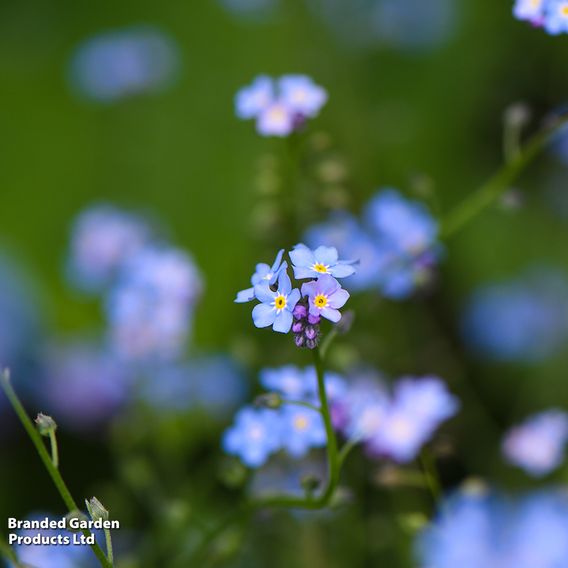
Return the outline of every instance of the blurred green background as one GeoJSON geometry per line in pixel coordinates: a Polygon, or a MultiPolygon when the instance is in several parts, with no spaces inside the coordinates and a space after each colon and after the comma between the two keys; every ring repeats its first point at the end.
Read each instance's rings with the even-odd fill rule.
{"type": "MultiPolygon", "coordinates": [[[[436,211],[447,212],[502,164],[502,116],[512,102],[523,101],[534,111],[533,129],[546,113],[565,104],[568,76],[564,71],[568,45],[564,37],[554,38],[512,19],[510,2],[455,1],[455,25],[446,42],[432,49],[403,50],[377,45],[353,46],[333,32],[314,8],[299,0],[285,0],[265,22],[236,17],[216,2],[5,2],[0,3],[0,126],[0,244],[33,274],[51,334],[74,333],[102,325],[99,304],[74,296],[63,279],[63,264],[73,217],[92,202],[103,201],[150,210],[170,229],[174,243],[192,253],[206,280],[206,291],[197,313],[194,343],[199,349],[251,351],[252,367],[282,363],[290,356],[303,365],[306,357],[288,348],[279,353],[279,339],[253,330],[248,310],[233,306],[233,292],[245,286],[255,262],[297,242],[301,234],[290,232],[277,244],[258,220],[264,210],[254,182],[260,156],[285,156],[285,142],[258,137],[251,124],[234,118],[233,94],[258,74],[306,73],[330,92],[329,104],[309,129],[329,135],[334,151],[348,167],[347,206],[356,213],[377,187],[390,184],[410,195],[420,195],[420,183],[427,179],[436,211]],[[66,70],[74,49],[82,40],[99,32],[136,24],[152,24],[171,34],[180,48],[181,74],[177,83],[163,93],[134,96],[105,106],[75,98],[69,87],[66,70]]],[[[454,391],[471,402],[454,438],[460,455],[441,472],[448,487],[466,474],[488,476],[510,485],[524,482],[500,465],[494,433],[540,405],[568,405],[568,392],[564,385],[567,353],[533,367],[482,364],[465,354],[456,329],[464,297],[479,283],[516,274],[535,259],[568,268],[566,249],[568,223],[545,202],[542,191],[553,171],[562,186],[565,172],[553,157],[544,155],[518,183],[524,205],[511,211],[495,206],[446,243],[447,252],[435,294],[406,304],[378,303],[371,315],[362,316],[363,331],[345,356],[370,362],[390,373],[431,372],[444,376],[454,391]]],[[[257,525],[256,536],[246,538],[239,566],[406,566],[408,561],[398,545],[408,534],[390,519],[388,511],[415,512],[430,507],[424,495],[378,489],[369,481],[373,466],[358,455],[347,471],[354,479],[367,478],[356,504],[338,521],[325,519],[303,526],[285,516],[275,524],[257,525]]],[[[136,531],[153,525],[134,494],[121,493],[106,436],[86,440],[62,434],[63,469],[77,497],[103,488],[136,531]]],[[[61,511],[58,499],[21,430],[14,425],[0,447],[0,517],[25,515],[33,509],[61,511]]],[[[216,514],[231,503],[235,494],[216,485],[214,471],[219,462],[218,428],[184,455],[183,423],[155,433],[157,449],[162,435],[179,441],[180,468],[191,471],[191,490],[216,514]]],[[[366,300],[356,299],[355,307],[365,311],[366,300]]]]}

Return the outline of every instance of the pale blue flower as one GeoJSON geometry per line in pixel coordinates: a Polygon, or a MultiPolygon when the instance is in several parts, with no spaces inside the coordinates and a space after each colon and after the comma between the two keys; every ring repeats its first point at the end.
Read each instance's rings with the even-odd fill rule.
{"type": "Polygon", "coordinates": [[[317,448],[325,446],[327,438],[323,420],[320,413],[312,409],[295,405],[284,405],[280,411],[282,428],[282,446],[293,458],[300,458],[306,455],[311,448],[317,448]]]}
{"type": "Polygon", "coordinates": [[[275,89],[273,81],[269,76],[261,75],[254,80],[252,84],[239,90],[235,97],[235,107],[237,116],[242,119],[249,119],[258,117],[260,113],[266,109],[273,102],[275,89]]]}
{"type": "Polygon", "coordinates": [[[278,253],[272,267],[265,263],[257,263],[255,272],[251,278],[252,287],[238,292],[235,301],[237,303],[242,303],[251,301],[255,298],[254,293],[254,286],[265,281],[270,285],[272,285],[276,282],[281,271],[287,269],[287,263],[281,260],[285,249],[281,249],[278,253]]]}
{"type": "Polygon", "coordinates": [[[528,21],[536,25],[541,24],[544,18],[545,6],[549,0],[516,0],[513,9],[513,16],[519,20],[528,21]]]}
{"type": "Polygon", "coordinates": [[[280,99],[284,104],[294,112],[304,117],[315,117],[327,101],[328,97],[327,92],[321,87],[316,84],[310,77],[303,75],[286,75],[281,77],[278,83],[280,99]]]}
{"type": "Polygon", "coordinates": [[[534,477],[540,477],[549,473],[560,466],[564,459],[565,447],[568,440],[568,414],[559,410],[552,409],[535,415],[509,430],[503,440],[503,452],[508,461],[521,468],[534,477]]]}
{"type": "Polygon", "coordinates": [[[309,389],[304,370],[292,365],[287,365],[279,368],[268,368],[260,371],[260,383],[266,389],[273,392],[277,392],[293,400],[300,400],[305,397],[309,389]]]}
{"type": "Polygon", "coordinates": [[[548,0],[545,10],[543,25],[545,29],[549,34],[556,35],[563,33],[568,33],[568,0],[548,0]]]}
{"type": "Polygon", "coordinates": [[[341,314],[339,310],[347,301],[349,297],[349,293],[343,289],[337,280],[329,274],[322,274],[318,280],[307,282],[302,285],[302,295],[307,296],[309,301],[309,311],[311,315],[323,317],[335,323],[341,319],[341,314]]]}
{"type": "Polygon", "coordinates": [[[258,114],[257,123],[257,129],[258,133],[264,136],[268,136],[285,137],[291,134],[295,128],[295,114],[292,108],[280,100],[276,100],[268,105],[258,114]]]}
{"type": "Polygon", "coordinates": [[[226,452],[240,457],[243,462],[250,467],[258,467],[263,465],[271,454],[280,449],[282,437],[281,430],[281,423],[278,413],[267,409],[257,409],[245,407],[237,414],[233,426],[225,432],[223,439],[223,447],[226,452]]]}
{"type": "Polygon", "coordinates": [[[262,282],[254,287],[255,296],[261,303],[255,306],[253,310],[252,315],[255,326],[260,328],[272,326],[274,331],[282,333],[289,333],[293,320],[292,312],[296,304],[300,298],[300,291],[292,288],[291,282],[286,270],[282,270],[279,275],[278,280],[278,286],[276,291],[272,290],[267,282],[262,282]]]}
{"type": "Polygon", "coordinates": [[[333,276],[335,278],[342,278],[350,276],[355,273],[354,261],[339,260],[337,249],[333,247],[320,246],[313,251],[304,244],[297,244],[289,254],[293,264],[294,275],[298,279],[317,278],[325,274],[333,276]]]}

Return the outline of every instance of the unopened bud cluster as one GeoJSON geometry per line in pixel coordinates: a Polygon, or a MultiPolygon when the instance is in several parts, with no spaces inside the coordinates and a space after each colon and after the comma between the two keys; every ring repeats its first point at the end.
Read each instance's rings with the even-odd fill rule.
{"type": "Polygon", "coordinates": [[[302,302],[297,304],[293,311],[294,322],[292,325],[292,331],[294,334],[294,340],[297,347],[312,349],[316,348],[319,342],[320,332],[320,316],[310,314],[308,308],[307,304],[302,302]]]}

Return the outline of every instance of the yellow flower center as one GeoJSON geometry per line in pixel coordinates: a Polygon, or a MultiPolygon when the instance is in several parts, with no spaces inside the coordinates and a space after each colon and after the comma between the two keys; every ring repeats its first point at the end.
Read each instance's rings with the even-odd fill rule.
{"type": "Polygon", "coordinates": [[[305,430],[308,426],[309,425],[308,420],[304,417],[306,416],[297,416],[294,420],[294,426],[297,430],[301,430],[301,431],[305,430]]]}
{"type": "Polygon", "coordinates": [[[314,303],[318,308],[322,309],[327,306],[328,302],[328,299],[326,295],[322,294],[317,294],[314,299],[314,303]]]}
{"type": "Polygon", "coordinates": [[[287,117],[286,113],[283,107],[281,106],[275,106],[270,109],[269,114],[270,120],[274,122],[283,122],[287,117]]]}
{"type": "Polygon", "coordinates": [[[321,263],[314,263],[314,264],[312,267],[313,270],[319,273],[326,274],[324,273],[328,273],[328,266],[321,263]]]}
{"type": "Polygon", "coordinates": [[[276,309],[281,310],[285,308],[287,304],[287,297],[281,294],[275,298],[274,303],[276,309]]]}
{"type": "Polygon", "coordinates": [[[561,8],[561,14],[568,17],[568,4],[563,4],[561,8]]]}

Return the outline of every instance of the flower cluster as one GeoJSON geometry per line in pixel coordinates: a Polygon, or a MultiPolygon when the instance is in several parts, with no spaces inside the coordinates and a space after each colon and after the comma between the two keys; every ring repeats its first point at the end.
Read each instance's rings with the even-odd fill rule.
{"type": "Polygon", "coordinates": [[[150,27],[133,27],[100,34],[81,43],[74,52],[70,62],[69,77],[72,88],[79,96],[88,100],[103,103],[110,103],[131,96],[159,91],[169,86],[177,76],[179,65],[179,49],[171,38],[160,30],[150,27]]]}
{"type": "Polygon", "coordinates": [[[303,126],[307,119],[316,117],[327,100],[327,93],[323,88],[315,84],[310,77],[302,75],[285,75],[276,80],[262,74],[256,78],[251,85],[243,88],[238,92],[235,98],[236,115],[242,119],[255,119],[258,133],[264,136],[286,137],[303,126]]]}
{"type": "Polygon", "coordinates": [[[534,267],[514,279],[485,285],[476,290],[469,299],[462,320],[462,332],[465,341],[472,351],[486,359],[498,361],[532,363],[541,361],[557,353],[568,342],[568,282],[563,272],[548,268],[534,267]]]}
{"type": "Polygon", "coordinates": [[[443,503],[436,521],[419,535],[416,548],[420,566],[442,568],[514,567],[519,568],[555,568],[568,565],[568,494],[560,490],[545,490],[519,497],[510,497],[485,491],[481,489],[459,491],[443,503]]]}
{"type": "Polygon", "coordinates": [[[370,455],[377,457],[388,457],[398,462],[403,463],[413,460],[441,423],[455,415],[459,407],[457,399],[449,393],[444,383],[436,377],[429,376],[421,378],[404,377],[395,382],[391,392],[381,383],[368,378],[354,383],[350,388],[345,398],[339,405],[338,413],[341,418],[339,424],[348,439],[361,441],[370,455]]]}
{"type": "MultiPolygon", "coordinates": [[[[459,406],[457,399],[450,394],[441,380],[434,377],[414,378],[406,377],[396,382],[391,394],[383,384],[370,377],[349,382],[336,373],[326,373],[324,379],[326,395],[328,399],[334,428],[348,440],[364,443],[367,453],[373,457],[387,457],[399,462],[408,462],[415,458],[421,448],[431,437],[440,424],[455,414],[459,406]]],[[[256,467],[264,464],[269,456],[281,450],[296,458],[303,457],[309,449],[323,446],[326,441],[323,423],[319,412],[317,378],[314,367],[300,369],[292,365],[260,371],[260,382],[271,393],[262,398],[270,408],[246,407],[237,414],[234,425],[226,432],[223,445],[227,453],[239,456],[246,465],[256,467]],[[298,402],[313,405],[315,409],[299,405],[298,402]]]]}
{"type": "Polygon", "coordinates": [[[135,214],[106,205],[99,205],[88,209],[79,215],[73,229],[68,270],[72,283],[83,289],[104,293],[109,337],[112,350],[124,360],[129,362],[144,361],[171,360],[179,357],[189,335],[193,311],[202,291],[202,279],[190,255],[163,242],[155,235],[146,220],[135,214]]]}
{"type": "Polygon", "coordinates": [[[565,447],[568,441],[568,414],[559,410],[553,409],[534,415],[521,424],[508,431],[503,441],[503,451],[505,456],[511,463],[520,467],[533,477],[540,477],[549,473],[555,469],[563,462],[565,447]]]}
{"type": "Polygon", "coordinates": [[[400,193],[392,189],[383,189],[376,193],[365,207],[361,222],[346,212],[337,213],[328,221],[313,227],[306,234],[306,241],[312,246],[316,246],[324,242],[331,243],[344,255],[359,259],[358,273],[348,282],[348,287],[354,291],[359,291],[378,288],[385,297],[398,300],[407,298],[418,288],[422,287],[432,279],[433,269],[440,257],[441,247],[437,240],[438,225],[423,204],[405,199],[400,193]]]}
{"type": "Polygon", "coordinates": [[[534,26],[544,28],[550,35],[558,35],[562,33],[568,33],[568,0],[516,0],[513,9],[513,14],[517,19],[530,22],[534,26]]]}
{"type": "MultiPolygon", "coordinates": [[[[244,407],[236,416],[234,424],[226,432],[223,439],[223,447],[227,453],[238,456],[248,467],[258,467],[263,465],[272,454],[282,450],[294,458],[302,458],[312,448],[325,447],[326,435],[322,417],[317,409],[294,404],[296,402],[305,402],[317,406],[317,378],[315,369],[311,367],[303,370],[291,365],[276,369],[266,369],[261,372],[261,384],[277,397],[273,408],[244,407]]],[[[346,385],[342,378],[332,373],[326,373],[324,380],[326,391],[331,405],[337,404],[346,390],[346,385]]]]}
{"type": "Polygon", "coordinates": [[[282,333],[288,333],[292,328],[296,344],[300,347],[316,348],[319,335],[319,325],[322,317],[336,324],[341,318],[340,310],[349,298],[349,293],[341,287],[337,279],[350,276],[355,273],[354,262],[339,260],[337,250],[332,247],[321,246],[313,250],[302,244],[297,244],[289,254],[292,263],[295,278],[299,280],[309,280],[301,285],[301,289],[293,288],[288,272],[288,263],[283,260],[284,250],[279,251],[272,266],[262,263],[258,264],[251,280],[253,287],[238,292],[235,302],[240,303],[256,300],[261,302],[254,307],[252,315],[255,326],[260,328],[272,326],[273,330],[282,333]]]}

